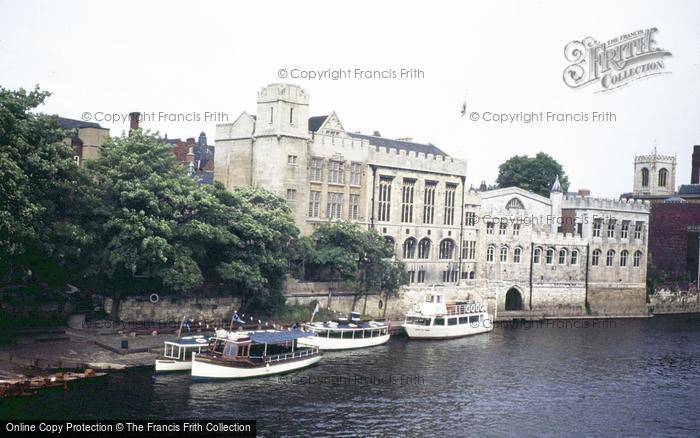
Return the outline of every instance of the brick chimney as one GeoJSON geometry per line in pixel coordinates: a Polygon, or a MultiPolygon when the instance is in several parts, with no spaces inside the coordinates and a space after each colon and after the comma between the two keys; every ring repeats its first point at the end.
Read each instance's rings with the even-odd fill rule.
{"type": "Polygon", "coordinates": [[[691,184],[700,184],[700,145],[695,145],[692,156],[692,165],[691,180],[691,184]]]}
{"type": "Polygon", "coordinates": [[[131,133],[134,129],[139,129],[140,116],[140,112],[131,112],[129,115],[130,124],[130,128],[129,132],[131,133]]]}
{"type": "Polygon", "coordinates": [[[591,193],[589,189],[579,189],[578,191],[578,195],[582,197],[589,197],[591,193]]]}

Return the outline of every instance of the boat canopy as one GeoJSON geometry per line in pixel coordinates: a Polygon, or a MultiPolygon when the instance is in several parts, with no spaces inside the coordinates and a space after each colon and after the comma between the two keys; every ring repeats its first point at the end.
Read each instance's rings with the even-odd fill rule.
{"type": "Polygon", "coordinates": [[[166,344],[174,345],[182,347],[201,346],[206,346],[209,341],[209,337],[192,337],[182,338],[170,341],[165,341],[166,344]]]}
{"type": "Polygon", "coordinates": [[[263,344],[270,344],[283,343],[288,341],[306,337],[311,337],[316,335],[312,332],[306,332],[299,330],[292,330],[290,331],[258,332],[252,332],[248,334],[254,343],[263,344]]]}

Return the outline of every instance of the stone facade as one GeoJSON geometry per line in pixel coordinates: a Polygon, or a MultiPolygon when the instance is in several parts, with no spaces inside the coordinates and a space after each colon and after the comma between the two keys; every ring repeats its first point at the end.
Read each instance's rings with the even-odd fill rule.
{"type": "Polygon", "coordinates": [[[103,128],[97,123],[59,117],[58,119],[62,128],[71,131],[71,136],[64,139],[64,143],[74,148],[74,159],[77,165],[82,166],[85,161],[97,159],[100,155],[100,147],[109,137],[109,129],[103,128]]]}
{"type": "Polygon", "coordinates": [[[635,156],[634,165],[633,195],[638,196],[671,196],[675,193],[676,157],[657,154],[656,148],[653,153],[648,155],[635,156]]]}
{"type": "MultiPolygon", "coordinates": [[[[234,312],[241,306],[240,298],[230,297],[204,297],[182,298],[162,297],[155,303],[150,301],[148,297],[133,297],[122,300],[119,306],[119,321],[148,321],[164,323],[178,324],[184,317],[198,321],[229,321],[234,312]]],[[[105,304],[105,309],[110,309],[110,305],[105,304]]]]}

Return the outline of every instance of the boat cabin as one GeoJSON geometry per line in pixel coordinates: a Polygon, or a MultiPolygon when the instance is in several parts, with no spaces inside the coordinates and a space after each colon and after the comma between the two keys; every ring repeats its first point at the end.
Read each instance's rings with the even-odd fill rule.
{"type": "Polygon", "coordinates": [[[216,337],[211,339],[209,353],[215,358],[233,361],[245,361],[254,363],[261,362],[273,362],[316,353],[318,350],[311,351],[307,348],[297,348],[297,338],[314,336],[314,333],[306,333],[299,330],[281,331],[270,330],[245,333],[231,333],[224,337],[216,337]]]}
{"type": "Polygon", "coordinates": [[[477,313],[479,314],[449,316],[444,314],[439,316],[407,316],[405,323],[410,324],[426,326],[448,326],[469,325],[473,327],[477,327],[483,323],[487,319],[487,315],[484,313],[477,313]]]}
{"type": "Polygon", "coordinates": [[[206,349],[208,345],[208,340],[203,336],[182,338],[174,341],[164,341],[164,352],[163,356],[166,358],[182,361],[190,361],[192,357],[192,353],[201,353],[203,349],[206,349]]]}

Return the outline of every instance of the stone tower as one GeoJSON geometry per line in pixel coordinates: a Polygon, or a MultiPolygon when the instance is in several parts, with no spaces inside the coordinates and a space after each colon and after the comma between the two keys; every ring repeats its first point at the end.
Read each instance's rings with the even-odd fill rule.
{"type": "Polygon", "coordinates": [[[676,156],[659,155],[654,147],[653,154],[647,155],[635,156],[634,167],[633,195],[637,196],[641,195],[654,196],[670,196],[674,194],[675,190],[676,160],[676,156]]]}
{"type": "Polygon", "coordinates": [[[558,174],[552,186],[550,191],[551,211],[551,232],[555,234],[558,230],[560,223],[559,223],[562,213],[561,211],[562,207],[562,203],[564,196],[561,185],[558,174]]]}

